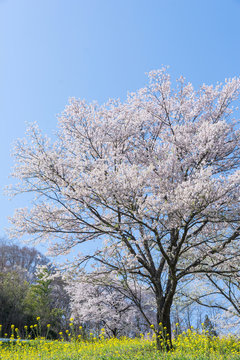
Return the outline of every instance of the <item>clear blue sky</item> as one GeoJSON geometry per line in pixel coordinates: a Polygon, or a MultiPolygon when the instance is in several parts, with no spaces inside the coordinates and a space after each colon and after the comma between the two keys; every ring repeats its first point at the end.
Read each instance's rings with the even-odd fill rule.
{"type": "Polygon", "coordinates": [[[0,0],[0,130],[1,162],[0,185],[1,189],[0,200],[0,236],[4,236],[8,222],[7,217],[12,215],[15,207],[27,206],[28,200],[22,196],[10,201],[3,194],[3,187],[12,181],[9,177],[13,163],[10,154],[14,140],[25,135],[26,122],[37,121],[42,129],[50,134],[57,126],[56,114],[61,112],[71,96],[104,102],[110,97],[119,97],[123,99],[128,91],[133,91],[144,85],[146,81],[145,72],[159,68],[163,65],[169,65],[171,74],[176,77],[182,74],[196,86],[202,83],[214,83],[240,74],[240,0],[89,0],[0,0]]]}

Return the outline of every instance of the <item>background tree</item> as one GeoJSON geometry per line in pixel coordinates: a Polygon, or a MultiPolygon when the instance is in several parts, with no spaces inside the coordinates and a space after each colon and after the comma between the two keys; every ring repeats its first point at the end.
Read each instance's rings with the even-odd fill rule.
{"type": "MultiPolygon", "coordinates": [[[[85,331],[92,332],[98,335],[101,333],[101,329],[104,328],[106,335],[110,337],[129,336],[139,336],[140,333],[145,333],[149,331],[149,325],[136,303],[128,295],[128,291],[124,290],[124,285],[117,280],[106,277],[102,278],[98,275],[94,278],[90,278],[84,276],[72,278],[68,280],[67,290],[70,298],[71,315],[77,323],[84,326],[85,331]]],[[[141,298],[141,307],[148,317],[154,321],[154,302],[153,293],[137,286],[138,298],[141,298]]],[[[137,292],[133,285],[132,292],[137,292]]]]}
{"type": "Polygon", "coordinates": [[[13,193],[31,192],[35,195],[31,209],[18,209],[12,219],[14,235],[28,234],[41,240],[53,241],[52,251],[55,255],[63,254],[81,243],[98,240],[97,250],[77,259],[75,264],[79,266],[90,259],[101,265],[101,272],[117,271],[120,277],[128,273],[150,286],[155,294],[156,324],[162,323],[171,338],[171,322],[170,315],[175,293],[184,278],[202,273],[222,275],[232,271],[227,264],[239,256],[238,247],[240,224],[239,207],[240,177],[239,166],[240,158],[238,121],[234,120],[233,102],[239,95],[240,81],[236,77],[214,87],[203,84],[197,93],[191,84],[180,78],[173,90],[169,75],[163,70],[149,73],[149,86],[129,95],[124,103],[112,100],[100,107],[95,103],[89,105],[84,101],[72,99],[59,119],[59,129],[56,141],[52,144],[46,136],[42,136],[37,126],[32,126],[28,131],[29,141],[25,139],[17,143],[15,151],[16,165],[14,175],[21,181],[13,193]]]}
{"type": "Polygon", "coordinates": [[[41,324],[41,335],[45,336],[47,332],[49,336],[55,338],[58,336],[58,332],[61,331],[66,324],[66,321],[69,315],[69,299],[63,281],[60,277],[51,277],[52,272],[51,269],[46,266],[42,266],[37,269],[36,280],[28,289],[25,300],[25,311],[33,316],[34,319],[40,316],[41,324]],[[50,330],[46,327],[50,323],[50,330]]]}
{"type": "Polygon", "coordinates": [[[204,325],[204,330],[208,332],[209,336],[217,336],[217,330],[216,332],[215,327],[213,323],[210,319],[208,315],[206,315],[204,320],[203,327],[204,325]]]}
{"type": "Polygon", "coordinates": [[[3,334],[11,335],[11,325],[13,324],[22,331],[26,324],[32,323],[33,319],[32,315],[26,312],[25,305],[25,301],[26,295],[30,285],[25,279],[22,273],[14,270],[7,272],[0,272],[0,323],[2,327],[3,334]]]}
{"type": "Polygon", "coordinates": [[[48,258],[34,248],[32,248],[25,246],[20,246],[6,239],[2,238],[0,241],[0,271],[6,272],[10,271],[15,270],[21,271],[22,276],[24,276],[26,280],[30,281],[30,282],[34,281],[35,273],[38,265],[45,265],[50,262],[48,258]]]}

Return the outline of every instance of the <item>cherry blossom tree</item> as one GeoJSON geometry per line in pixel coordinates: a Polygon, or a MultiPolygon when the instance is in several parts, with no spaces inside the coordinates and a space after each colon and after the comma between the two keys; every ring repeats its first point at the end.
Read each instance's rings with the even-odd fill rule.
{"type": "Polygon", "coordinates": [[[97,277],[89,277],[71,278],[68,280],[67,291],[69,293],[72,316],[75,321],[88,327],[88,329],[98,334],[100,333],[102,328],[104,328],[106,335],[110,337],[127,336],[135,336],[141,333],[148,332],[150,319],[154,319],[153,312],[151,308],[153,298],[152,293],[139,287],[138,289],[132,288],[132,292],[138,293],[138,299],[141,291],[141,308],[144,312],[145,318],[140,309],[124,289],[121,283],[115,279],[106,279],[106,276],[102,277],[97,274],[97,277]],[[147,315],[148,322],[145,320],[147,315]]]}
{"type": "MultiPolygon", "coordinates": [[[[33,238],[51,243],[51,250],[55,255],[64,254],[79,245],[94,242],[96,250],[77,258],[74,266],[82,266],[88,261],[99,263],[106,272],[114,271],[121,275],[128,273],[150,286],[155,294],[157,324],[162,323],[171,338],[170,314],[174,296],[181,281],[189,276],[200,274],[226,274],[230,272],[228,264],[239,256],[240,218],[239,209],[240,175],[239,120],[235,119],[237,110],[233,103],[239,98],[240,81],[237,77],[215,86],[203,84],[197,92],[182,77],[172,86],[170,75],[163,69],[150,72],[148,86],[128,95],[125,103],[114,99],[101,106],[96,103],[88,104],[83,100],[72,99],[59,118],[59,128],[54,141],[43,135],[36,124],[29,127],[26,138],[17,142],[15,150],[16,163],[14,175],[21,182],[11,190],[13,194],[31,192],[35,195],[31,207],[17,210],[12,220],[13,227],[12,234],[16,236],[28,234],[33,238]]],[[[161,347],[161,338],[158,338],[158,347],[161,347]]],[[[158,325],[156,332],[161,331],[158,325]]]]}

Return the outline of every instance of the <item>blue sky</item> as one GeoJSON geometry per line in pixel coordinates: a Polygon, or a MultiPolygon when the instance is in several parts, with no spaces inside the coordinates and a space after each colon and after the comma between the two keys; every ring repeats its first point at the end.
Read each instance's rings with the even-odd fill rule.
{"type": "Polygon", "coordinates": [[[27,206],[28,198],[18,197],[10,201],[3,194],[3,188],[12,181],[9,177],[14,162],[10,155],[13,144],[16,139],[24,136],[27,122],[37,121],[42,129],[50,135],[56,128],[57,122],[56,115],[64,109],[69,97],[85,98],[89,101],[96,100],[101,103],[112,97],[124,98],[127,92],[138,89],[146,83],[146,72],[166,65],[170,66],[170,72],[174,78],[182,74],[197,87],[202,83],[215,83],[226,78],[240,75],[240,0],[103,0],[0,0],[0,160],[1,164],[0,183],[0,236],[4,236],[8,225],[8,217],[12,215],[16,207],[27,206]]]}

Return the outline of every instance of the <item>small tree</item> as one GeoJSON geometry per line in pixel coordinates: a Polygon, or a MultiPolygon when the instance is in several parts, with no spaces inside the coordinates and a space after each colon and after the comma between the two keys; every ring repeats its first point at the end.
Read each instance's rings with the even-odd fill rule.
{"type": "MultiPolygon", "coordinates": [[[[31,209],[18,209],[12,220],[15,235],[29,234],[39,240],[53,240],[52,251],[56,254],[63,254],[78,245],[87,242],[98,241],[97,251],[77,259],[75,265],[79,266],[90,259],[102,265],[101,272],[117,271],[120,277],[130,274],[150,286],[155,294],[156,323],[165,327],[171,340],[171,308],[177,288],[184,278],[202,273],[222,275],[229,272],[228,263],[239,256],[238,243],[240,232],[239,201],[240,177],[239,169],[240,157],[238,122],[234,120],[233,102],[239,96],[240,80],[236,78],[227,80],[224,85],[219,84],[215,87],[203,85],[197,93],[191,85],[180,78],[174,91],[171,85],[170,76],[163,70],[150,72],[150,84],[136,93],[130,94],[124,104],[113,100],[102,106],[72,99],[59,119],[59,130],[54,144],[33,125],[28,131],[29,140],[18,141],[15,151],[16,163],[14,176],[20,179],[20,184],[12,193],[32,192],[36,195],[31,209]]],[[[159,349],[161,339],[157,336],[159,349]]],[[[161,331],[158,324],[156,332],[161,331]]]]}
{"type": "Polygon", "coordinates": [[[208,315],[206,315],[205,318],[203,325],[204,323],[204,330],[207,331],[210,336],[217,336],[217,331],[216,331],[213,323],[210,319],[208,315]]]}
{"type": "MultiPolygon", "coordinates": [[[[33,315],[35,322],[37,317],[40,317],[41,321],[41,329],[42,335],[49,333],[51,337],[56,337],[61,328],[68,309],[69,303],[65,303],[66,309],[62,308],[61,304],[56,297],[56,293],[55,289],[56,285],[56,279],[51,279],[51,272],[46,265],[38,268],[36,276],[36,282],[32,284],[29,288],[25,301],[25,311],[33,315]],[[50,332],[47,328],[48,324],[50,324],[50,332]]],[[[62,285],[61,290],[61,295],[63,299],[67,297],[66,291],[62,285]]]]}

